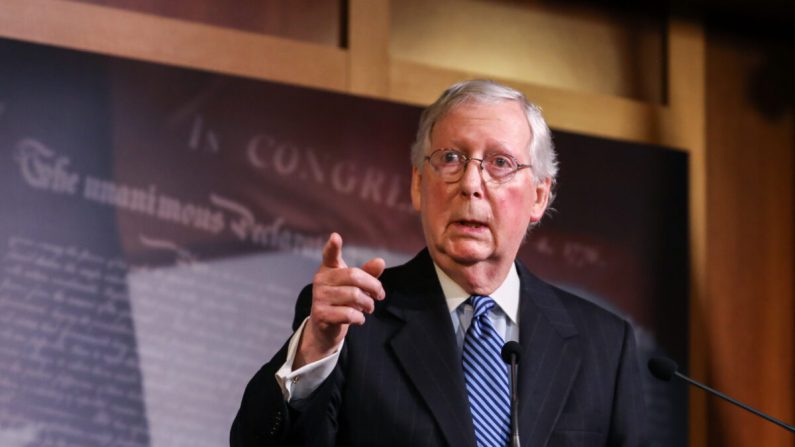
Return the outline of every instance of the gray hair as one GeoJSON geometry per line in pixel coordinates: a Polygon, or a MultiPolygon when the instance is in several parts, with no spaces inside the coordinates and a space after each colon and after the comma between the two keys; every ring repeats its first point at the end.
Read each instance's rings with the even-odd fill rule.
{"type": "MultiPolygon", "coordinates": [[[[469,80],[452,85],[432,104],[424,110],[421,116],[415,142],[411,149],[411,157],[413,165],[419,169],[430,146],[431,133],[435,124],[440,120],[452,109],[466,102],[487,103],[492,103],[506,100],[517,101],[525,112],[532,135],[528,150],[532,166],[535,182],[549,178],[555,186],[558,169],[558,162],[549,128],[542,115],[539,107],[527,100],[524,94],[514,89],[490,80],[469,80]]],[[[550,204],[554,196],[554,187],[550,194],[550,204]]]]}

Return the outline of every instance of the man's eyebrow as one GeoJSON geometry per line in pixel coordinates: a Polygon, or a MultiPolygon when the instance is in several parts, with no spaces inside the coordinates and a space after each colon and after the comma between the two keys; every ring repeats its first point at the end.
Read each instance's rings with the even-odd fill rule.
{"type": "MultiPolygon", "coordinates": [[[[500,153],[508,154],[512,155],[509,146],[501,141],[494,140],[486,142],[484,152],[485,154],[500,153]]],[[[452,149],[457,150],[470,156],[472,144],[470,142],[459,140],[453,140],[450,145],[440,146],[440,148],[452,149]]]]}
{"type": "Polygon", "coordinates": [[[511,154],[511,151],[507,145],[500,141],[496,141],[486,145],[485,153],[498,153],[511,154]]]}

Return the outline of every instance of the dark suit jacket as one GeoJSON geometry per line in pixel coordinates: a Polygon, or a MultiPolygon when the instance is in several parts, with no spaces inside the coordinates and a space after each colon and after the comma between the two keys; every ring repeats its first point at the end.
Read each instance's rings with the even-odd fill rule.
{"type": "MultiPolygon", "coordinates": [[[[450,315],[429,255],[426,249],[407,264],[386,270],[380,279],[387,294],[363,326],[350,326],[338,364],[331,375],[310,398],[287,405],[273,376],[286,359],[286,345],[255,376],[248,385],[230,434],[232,447],[276,445],[359,446],[476,446],[457,345],[450,315]]],[[[644,446],[644,404],[632,330],[627,322],[593,304],[544,283],[517,263],[521,286],[519,333],[522,348],[519,383],[520,433],[522,446],[644,446]]],[[[294,328],[309,314],[312,288],[305,288],[297,301],[294,328]]]]}

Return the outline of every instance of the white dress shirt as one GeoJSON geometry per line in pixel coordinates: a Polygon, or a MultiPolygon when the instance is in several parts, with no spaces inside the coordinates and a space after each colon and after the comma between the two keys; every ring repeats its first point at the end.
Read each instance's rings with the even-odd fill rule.
{"type": "MultiPolygon", "coordinates": [[[[297,400],[308,397],[330,375],[337,363],[344,339],[331,355],[293,370],[292,365],[294,361],[301,335],[308,319],[308,316],[291,338],[289,342],[286,361],[275,374],[276,380],[280,387],[286,401],[297,400]]],[[[497,304],[487,314],[495,328],[505,341],[519,341],[519,307],[520,283],[515,264],[513,264],[503,283],[489,295],[497,304]]],[[[460,355],[463,345],[464,337],[472,319],[473,309],[471,305],[463,305],[470,296],[461,286],[456,283],[434,263],[435,269],[448,306],[460,355]]]]}

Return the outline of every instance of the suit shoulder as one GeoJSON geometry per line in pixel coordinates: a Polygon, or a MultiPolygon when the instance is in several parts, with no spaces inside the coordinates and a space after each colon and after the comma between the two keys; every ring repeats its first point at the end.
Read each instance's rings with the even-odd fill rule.
{"type": "Polygon", "coordinates": [[[561,288],[550,284],[538,278],[520,264],[520,277],[523,283],[523,290],[545,315],[552,322],[564,333],[577,332],[587,334],[596,332],[613,333],[618,336],[627,331],[629,324],[623,317],[601,305],[593,302],[561,288]]]}
{"type": "Polygon", "coordinates": [[[595,320],[605,324],[620,325],[627,323],[625,318],[595,302],[586,299],[557,287],[550,285],[563,304],[572,315],[573,317],[577,318],[595,320]]]}

